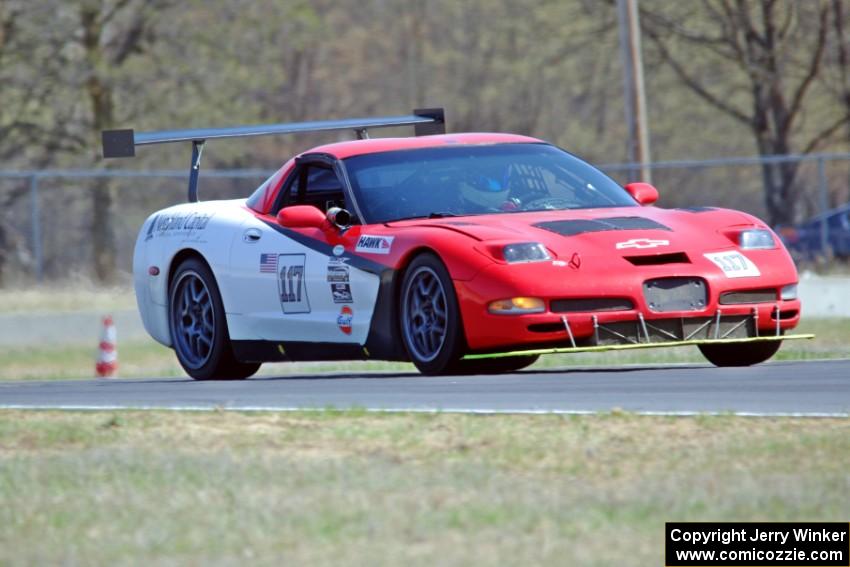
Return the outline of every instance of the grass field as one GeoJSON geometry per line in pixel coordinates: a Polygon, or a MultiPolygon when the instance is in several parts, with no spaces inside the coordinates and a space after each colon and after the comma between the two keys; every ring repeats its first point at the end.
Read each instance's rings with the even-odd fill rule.
{"type": "MultiPolygon", "coordinates": [[[[0,347],[0,380],[8,380],[89,378],[93,375],[96,344],[67,343],[60,345],[47,345],[36,347],[0,347]]],[[[817,338],[811,341],[788,341],[774,359],[785,360],[850,357],[850,321],[842,319],[809,319],[802,322],[798,331],[818,334],[817,338]]],[[[706,363],[696,347],[679,348],[636,351],[543,356],[532,368],[546,368],[570,366],[599,365],[613,366],[629,364],[680,363],[706,363]]],[[[158,376],[184,376],[172,351],[151,340],[119,342],[119,375],[125,377],[158,376]]],[[[289,363],[264,365],[261,374],[272,375],[344,371],[355,372],[390,371],[413,372],[414,368],[409,364],[366,361],[349,363],[289,363]]]]}
{"type": "MultiPolygon", "coordinates": [[[[725,416],[682,418],[642,417],[621,413],[581,416],[479,416],[448,414],[374,414],[356,411],[269,413],[92,412],[0,411],[0,565],[109,565],[132,564],[196,565],[339,565],[662,565],[664,521],[757,521],[845,520],[850,506],[850,419],[759,419],[725,416]]],[[[92,377],[96,344],[72,342],[35,348],[0,347],[0,379],[60,379],[92,377]]],[[[0,293],[0,312],[72,310],[94,305],[99,309],[132,308],[132,296],[119,290],[112,294],[77,289],[45,295],[38,292],[0,293]]],[[[817,340],[785,343],[776,359],[850,357],[850,321],[809,319],[798,330],[817,333],[817,340]]],[[[543,357],[534,367],[705,362],[695,347],[672,349],[543,357]]],[[[183,375],[171,350],[147,340],[118,342],[121,377],[183,375]]],[[[414,371],[409,364],[361,362],[278,364],[264,366],[264,374],[331,372],[414,371]]]]}
{"type": "Polygon", "coordinates": [[[223,564],[474,565],[662,565],[664,521],[698,520],[846,521],[850,503],[850,420],[737,418],[733,417],[659,418],[614,414],[581,417],[430,415],[315,412],[280,414],[199,413],[78,413],[5,411],[0,414],[0,565],[223,564]]]}

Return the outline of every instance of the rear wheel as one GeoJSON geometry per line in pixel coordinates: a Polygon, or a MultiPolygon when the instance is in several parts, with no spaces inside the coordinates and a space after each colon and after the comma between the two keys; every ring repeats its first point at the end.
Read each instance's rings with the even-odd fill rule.
{"type": "Polygon", "coordinates": [[[463,353],[464,342],[456,294],[447,269],[435,255],[427,253],[415,258],[408,267],[401,287],[399,317],[404,345],[411,360],[421,373],[431,375],[450,373],[463,353]]]}
{"type": "Polygon", "coordinates": [[[718,367],[740,367],[749,366],[767,361],[779,350],[782,341],[776,341],[736,344],[707,344],[699,345],[700,351],[707,360],[718,367]]]}
{"type": "Polygon", "coordinates": [[[214,276],[208,266],[198,258],[189,258],[179,265],[169,287],[169,315],[172,344],[180,364],[191,377],[198,380],[219,379],[242,379],[252,375],[259,369],[260,364],[240,362],[234,357],[230,341],[222,302],[214,276]]]}

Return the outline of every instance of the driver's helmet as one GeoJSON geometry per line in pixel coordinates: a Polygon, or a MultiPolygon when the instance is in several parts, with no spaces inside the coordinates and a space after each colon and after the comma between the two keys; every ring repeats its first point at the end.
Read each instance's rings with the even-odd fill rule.
{"type": "Polygon", "coordinates": [[[460,192],[463,199],[481,207],[489,209],[498,209],[507,200],[508,192],[508,184],[505,179],[499,179],[490,175],[475,173],[468,176],[461,185],[460,192]]]}

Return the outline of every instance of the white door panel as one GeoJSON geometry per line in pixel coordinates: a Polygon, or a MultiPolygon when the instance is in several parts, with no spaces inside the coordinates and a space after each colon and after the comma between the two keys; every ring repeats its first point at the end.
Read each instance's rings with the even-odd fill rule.
{"type": "Polygon", "coordinates": [[[232,247],[230,264],[229,295],[232,299],[228,308],[240,320],[231,331],[231,338],[238,340],[259,338],[264,340],[351,343],[362,344],[366,341],[380,281],[378,276],[350,266],[344,260],[318,252],[289,238],[258,220],[252,219],[244,224],[232,247]],[[248,229],[262,231],[260,238],[250,241],[240,236],[248,229]]]}

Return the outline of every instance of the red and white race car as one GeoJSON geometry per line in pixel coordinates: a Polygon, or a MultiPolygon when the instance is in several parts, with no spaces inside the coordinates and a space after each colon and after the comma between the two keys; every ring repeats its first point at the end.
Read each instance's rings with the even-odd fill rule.
{"type": "Polygon", "coordinates": [[[188,203],[157,211],[144,222],[135,248],[134,275],[137,300],[146,329],[154,339],[173,348],[186,373],[198,379],[247,377],[268,361],[377,359],[411,361],[425,374],[513,371],[533,363],[540,354],[695,344],[716,366],[749,365],[770,359],[784,340],[811,336],[784,334],[800,321],[796,267],[776,235],[759,219],[741,212],[717,208],[664,209],[652,206],[659,194],[651,185],[636,182],[623,187],[581,159],[541,140],[510,134],[445,134],[442,109],[426,109],[406,116],[232,128],[139,133],[130,130],[104,131],[105,157],[131,156],[139,145],[186,141],[194,144],[188,203]],[[203,141],[218,138],[343,129],[354,130],[360,139],[316,147],[289,160],[247,199],[197,202],[197,182],[203,141]],[[368,139],[366,129],[414,124],[417,137],[368,139]]]}

